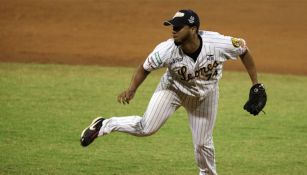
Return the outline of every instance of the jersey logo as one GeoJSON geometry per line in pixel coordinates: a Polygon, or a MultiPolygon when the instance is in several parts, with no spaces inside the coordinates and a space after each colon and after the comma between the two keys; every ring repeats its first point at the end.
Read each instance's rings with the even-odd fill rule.
{"type": "Polygon", "coordinates": [[[183,61],[183,57],[179,57],[177,58],[173,58],[170,62],[169,64],[171,65],[179,62],[183,61]]]}
{"type": "Polygon", "coordinates": [[[193,16],[191,16],[188,20],[190,24],[193,24],[195,20],[195,17],[193,16]]]}
{"type": "Polygon", "coordinates": [[[212,54],[208,54],[210,55],[206,55],[207,61],[213,61],[214,59],[214,55],[212,54]]]}

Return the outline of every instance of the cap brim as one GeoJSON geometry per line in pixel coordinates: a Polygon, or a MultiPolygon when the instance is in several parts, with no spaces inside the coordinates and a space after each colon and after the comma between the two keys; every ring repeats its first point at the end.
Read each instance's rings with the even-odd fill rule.
{"type": "Polygon", "coordinates": [[[163,25],[164,24],[166,26],[174,25],[171,23],[171,20],[167,20],[169,21],[164,21],[163,25]]]}
{"type": "Polygon", "coordinates": [[[168,20],[163,23],[165,26],[171,26],[169,25],[176,26],[183,26],[184,24],[183,25],[181,21],[177,19],[178,20],[174,19],[170,19],[172,20],[168,20]]]}

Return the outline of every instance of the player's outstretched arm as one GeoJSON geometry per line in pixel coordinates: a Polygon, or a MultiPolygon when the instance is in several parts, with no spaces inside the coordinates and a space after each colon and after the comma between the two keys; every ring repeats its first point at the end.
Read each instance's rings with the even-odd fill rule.
{"type": "Polygon", "coordinates": [[[126,104],[126,103],[129,104],[129,101],[132,100],[138,87],[139,87],[146,78],[149,73],[151,73],[145,70],[144,71],[143,65],[140,65],[137,69],[135,73],[132,78],[131,82],[130,87],[121,93],[119,94],[117,99],[119,103],[126,104]]]}
{"type": "Polygon", "coordinates": [[[249,75],[253,85],[257,84],[258,82],[256,67],[254,62],[253,59],[252,55],[251,55],[249,50],[247,50],[244,54],[240,55],[241,60],[247,71],[249,75]]]}

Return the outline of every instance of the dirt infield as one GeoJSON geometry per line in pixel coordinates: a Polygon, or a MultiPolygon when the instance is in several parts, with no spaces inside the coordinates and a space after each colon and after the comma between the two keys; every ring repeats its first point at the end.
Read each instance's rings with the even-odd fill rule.
{"type": "MultiPolygon", "coordinates": [[[[305,8],[307,4],[307,0],[261,0],[257,1],[251,0],[218,0],[197,0],[193,1],[189,0],[99,0],[0,0],[0,62],[26,62],[72,64],[96,64],[108,66],[134,66],[143,62],[146,57],[156,44],[170,37],[170,29],[162,25],[162,21],[173,16],[177,9],[188,8],[194,9],[199,15],[201,19],[201,29],[217,31],[223,34],[245,38],[254,55],[259,71],[266,72],[307,75],[307,53],[305,49],[307,42],[307,14],[305,8]]],[[[237,61],[225,64],[227,70],[240,70],[244,69],[241,63],[237,61]]]]}

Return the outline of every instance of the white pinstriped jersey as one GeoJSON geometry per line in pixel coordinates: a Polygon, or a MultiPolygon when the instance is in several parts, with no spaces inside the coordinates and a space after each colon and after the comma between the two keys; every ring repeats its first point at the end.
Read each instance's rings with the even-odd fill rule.
{"type": "Polygon", "coordinates": [[[244,40],[242,39],[222,35],[216,32],[200,31],[199,34],[201,37],[203,42],[201,51],[196,61],[184,54],[180,46],[176,46],[173,39],[168,40],[159,44],[148,56],[143,65],[144,69],[148,71],[152,71],[163,67],[167,67],[167,71],[162,77],[159,87],[163,89],[171,88],[182,92],[187,95],[199,97],[205,96],[207,92],[216,86],[218,81],[222,76],[223,62],[224,62],[230,59],[237,59],[237,57],[245,52],[247,48],[244,40]]]}

